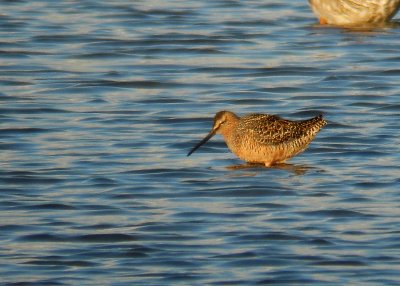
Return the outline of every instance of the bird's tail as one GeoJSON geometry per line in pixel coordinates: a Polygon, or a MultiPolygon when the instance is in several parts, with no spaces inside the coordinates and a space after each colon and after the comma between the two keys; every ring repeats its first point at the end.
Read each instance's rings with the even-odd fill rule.
{"type": "Polygon", "coordinates": [[[321,113],[315,117],[307,120],[304,120],[303,123],[306,128],[307,129],[313,133],[315,132],[315,133],[317,132],[328,123],[327,122],[323,117],[323,114],[321,113]]]}

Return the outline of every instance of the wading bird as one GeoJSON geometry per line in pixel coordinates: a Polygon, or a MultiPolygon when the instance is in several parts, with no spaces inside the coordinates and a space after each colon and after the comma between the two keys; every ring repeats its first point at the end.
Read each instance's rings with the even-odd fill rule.
{"type": "Polygon", "coordinates": [[[396,13],[400,6],[400,0],[309,0],[309,3],[312,9],[319,19],[321,24],[325,24],[345,26],[377,25],[387,23],[396,13]]]}
{"type": "Polygon", "coordinates": [[[305,150],[320,130],[327,122],[319,115],[310,119],[299,121],[295,121],[287,120],[275,115],[263,114],[251,114],[241,117],[229,111],[220,111],[215,115],[213,126],[209,134],[188,153],[189,156],[212,137],[216,134],[221,134],[230,150],[241,159],[250,163],[261,163],[268,167],[277,164],[282,163],[305,150]]]}

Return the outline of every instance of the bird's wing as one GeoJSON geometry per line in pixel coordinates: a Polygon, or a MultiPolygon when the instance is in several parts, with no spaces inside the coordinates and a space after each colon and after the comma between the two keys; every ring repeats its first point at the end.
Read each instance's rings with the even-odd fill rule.
{"type": "Polygon", "coordinates": [[[261,144],[271,145],[275,145],[294,140],[304,136],[306,131],[300,122],[293,121],[287,120],[275,115],[259,114],[252,114],[242,118],[237,132],[241,132],[253,140],[261,144]]]}

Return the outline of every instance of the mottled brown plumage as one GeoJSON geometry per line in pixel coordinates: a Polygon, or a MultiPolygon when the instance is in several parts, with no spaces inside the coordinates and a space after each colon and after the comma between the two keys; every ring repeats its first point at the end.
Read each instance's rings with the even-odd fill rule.
{"type": "Polygon", "coordinates": [[[251,163],[262,163],[268,166],[279,163],[283,163],[288,159],[304,151],[322,127],[326,125],[326,121],[320,115],[310,119],[301,121],[295,121],[287,120],[275,115],[261,114],[251,114],[240,117],[229,111],[220,111],[215,115],[213,127],[209,134],[188,153],[189,156],[202,145],[206,143],[210,138],[216,134],[222,134],[229,149],[241,159],[251,163]]]}

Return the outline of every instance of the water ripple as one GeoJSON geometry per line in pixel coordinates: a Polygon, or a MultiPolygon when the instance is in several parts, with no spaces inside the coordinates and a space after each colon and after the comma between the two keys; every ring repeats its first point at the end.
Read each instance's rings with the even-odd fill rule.
{"type": "Polygon", "coordinates": [[[349,30],[319,25],[306,1],[154,1],[41,1],[0,1],[0,166],[0,258],[0,276],[4,285],[76,285],[96,283],[126,285],[246,285],[269,284],[292,285],[397,285],[399,253],[399,141],[398,136],[400,103],[398,42],[400,30],[396,25],[367,30],[349,30]],[[301,120],[323,113],[328,123],[306,150],[284,165],[271,168],[246,164],[232,154],[218,135],[189,158],[185,155],[210,129],[217,110],[231,110],[241,115],[256,112],[277,114],[290,119],[301,120]]]}

